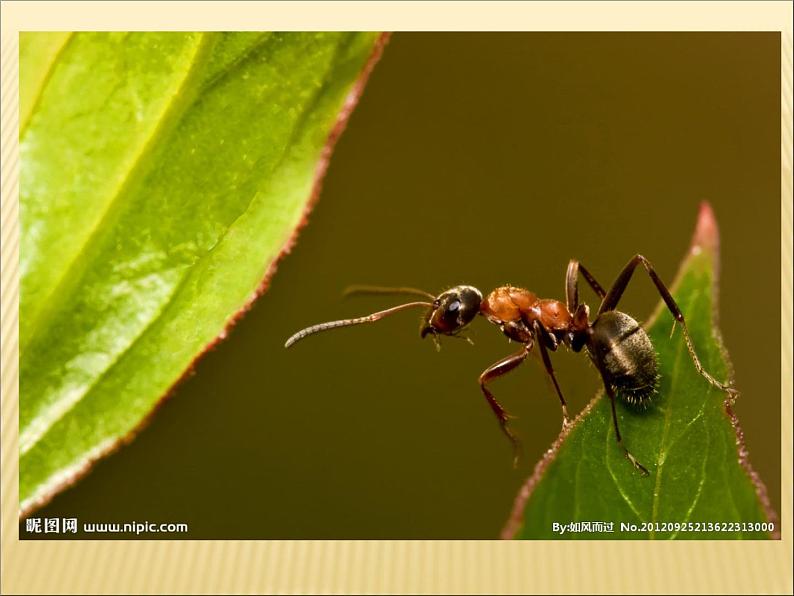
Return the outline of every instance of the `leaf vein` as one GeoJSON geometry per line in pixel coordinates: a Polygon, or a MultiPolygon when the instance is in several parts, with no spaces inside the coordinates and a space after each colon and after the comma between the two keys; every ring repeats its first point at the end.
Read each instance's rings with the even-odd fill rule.
{"type": "MultiPolygon", "coordinates": [[[[693,512],[699,501],[706,479],[706,466],[708,459],[707,457],[702,460],[700,479],[695,497],[680,523],[685,523],[689,521],[693,512]]],[[[694,424],[695,422],[703,417],[705,410],[705,401],[698,415],[689,423],[681,436],[683,436],[688,428],[694,424]]],[[[711,439],[708,425],[703,425],[706,436],[706,453],[708,453],[711,439]]],[[[679,530],[675,530],[669,538],[675,539],[679,533],[679,530]]]]}
{"type": "Polygon", "coordinates": [[[20,123],[19,134],[19,140],[21,141],[29,123],[38,108],[44,90],[51,77],[57,63],[62,56],[64,51],[74,38],[74,32],[69,32],[67,37],[63,42],[61,46],[53,56],[48,66],[47,73],[43,78],[37,90],[36,95],[25,118],[25,121],[20,123]]]}
{"type": "Polygon", "coordinates": [[[617,490],[620,495],[641,522],[645,521],[639,510],[628,496],[623,488],[620,484],[610,464],[608,455],[609,453],[609,446],[611,443],[610,439],[612,431],[610,426],[608,426],[605,434],[606,444],[604,452],[604,463],[617,490]]]}
{"type": "MultiPolygon", "coordinates": [[[[657,458],[657,473],[654,489],[652,504],[651,521],[658,521],[659,508],[660,504],[661,486],[664,467],[669,450],[669,446],[665,449],[665,444],[670,432],[672,412],[673,408],[671,402],[665,410],[665,420],[661,437],[659,451],[657,458]]],[[[678,341],[676,348],[673,371],[679,370],[683,341],[678,341]]],[[[670,385],[670,389],[669,394],[672,400],[676,394],[675,388],[678,383],[679,376],[673,373],[670,385]]],[[[691,312],[693,306],[700,292],[696,291],[692,295],[687,306],[687,312],[691,312]]],[[[655,532],[652,525],[651,532],[651,538],[655,537],[655,532]]]]}
{"type": "Polygon", "coordinates": [[[142,146],[130,165],[125,178],[119,185],[115,193],[110,199],[104,210],[95,221],[94,225],[85,238],[82,245],[71,260],[65,266],[58,280],[52,285],[52,289],[41,303],[43,305],[39,312],[33,314],[28,333],[26,338],[20,338],[20,359],[24,357],[25,350],[33,341],[38,332],[54,310],[51,297],[57,295],[64,294],[61,291],[70,279],[70,275],[76,270],[77,265],[117,205],[120,199],[142,173],[140,167],[146,156],[150,155],[159,138],[166,132],[165,123],[175,121],[179,114],[172,113],[181,108],[182,113],[190,106],[177,100],[184,99],[188,89],[194,82],[194,75],[199,64],[206,60],[208,52],[210,34],[202,33],[201,41],[196,46],[189,73],[185,76],[178,90],[170,98],[168,107],[164,110],[157,124],[153,129],[150,136],[142,146]]]}

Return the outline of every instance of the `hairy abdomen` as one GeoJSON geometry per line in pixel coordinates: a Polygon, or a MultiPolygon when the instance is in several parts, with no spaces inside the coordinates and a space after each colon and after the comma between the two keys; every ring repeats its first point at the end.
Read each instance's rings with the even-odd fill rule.
{"type": "Polygon", "coordinates": [[[592,325],[592,332],[587,345],[590,356],[623,401],[633,405],[646,406],[656,393],[658,386],[658,365],[655,351],[650,339],[640,324],[628,315],[617,311],[609,311],[600,315],[592,325]]]}

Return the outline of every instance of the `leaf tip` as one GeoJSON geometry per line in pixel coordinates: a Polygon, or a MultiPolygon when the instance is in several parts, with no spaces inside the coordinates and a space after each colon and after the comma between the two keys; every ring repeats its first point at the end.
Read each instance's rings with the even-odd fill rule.
{"type": "Polygon", "coordinates": [[[699,208],[699,212],[690,250],[691,254],[699,254],[704,251],[714,254],[718,253],[719,243],[719,229],[713,209],[708,201],[702,201],[699,208]]]}

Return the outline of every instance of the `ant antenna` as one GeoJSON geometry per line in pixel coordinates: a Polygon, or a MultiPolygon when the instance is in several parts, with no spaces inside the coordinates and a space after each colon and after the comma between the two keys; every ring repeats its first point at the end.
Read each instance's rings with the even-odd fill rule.
{"type": "Polygon", "coordinates": [[[308,336],[319,332],[337,328],[375,322],[394,313],[413,307],[418,307],[433,308],[433,303],[420,301],[400,305],[362,317],[322,323],[308,327],[292,335],[285,343],[285,348],[289,348],[298,341],[308,336]]]}
{"type": "Polygon", "coordinates": [[[431,301],[436,299],[436,296],[423,290],[409,287],[388,287],[369,285],[350,285],[343,291],[343,296],[347,297],[354,294],[376,294],[380,295],[389,294],[406,294],[423,296],[430,299],[431,301]]]}

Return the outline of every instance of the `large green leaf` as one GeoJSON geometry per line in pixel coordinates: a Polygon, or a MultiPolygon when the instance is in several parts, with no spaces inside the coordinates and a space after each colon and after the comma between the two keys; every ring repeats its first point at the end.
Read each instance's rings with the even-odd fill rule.
{"type": "MultiPolygon", "coordinates": [[[[632,467],[615,441],[609,399],[602,395],[597,396],[569,429],[563,432],[519,493],[512,516],[504,532],[504,537],[531,538],[766,538],[775,533],[755,525],[775,521],[764,488],[751,469],[732,407],[735,398],[711,386],[697,371],[690,358],[680,329],[671,337],[673,317],[661,303],[647,327],[659,357],[661,379],[659,393],[648,410],[638,412],[618,403],[619,426],[627,447],[649,470],[650,476],[642,476],[632,467]],[[582,527],[571,526],[563,533],[553,525],[595,521],[614,522],[613,532],[582,532],[582,527]],[[691,527],[664,527],[669,523],[693,523],[691,527]],[[720,523],[719,529],[696,524],[720,523]]],[[[732,372],[716,326],[716,271],[718,256],[718,233],[712,211],[704,204],[690,251],[682,264],[672,292],[685,315],[692,340],[705,369],[718,379],[727,379],[732,372]]],[[[632,283],[650,283],[641,267],[632,283]]]]}
{"type": "Polygon", "coordinates": [[[71,35],[30,33],[20,37],[21,148],[20,461],[20,499],[23,512],[36,507],[131,433],[198,356],[262,290],[278,256],[287,250],[326,164],[327,152],[358,94],[371,57],[378,53],[380,35],[371,33],[80,33],[71,35]]]}

